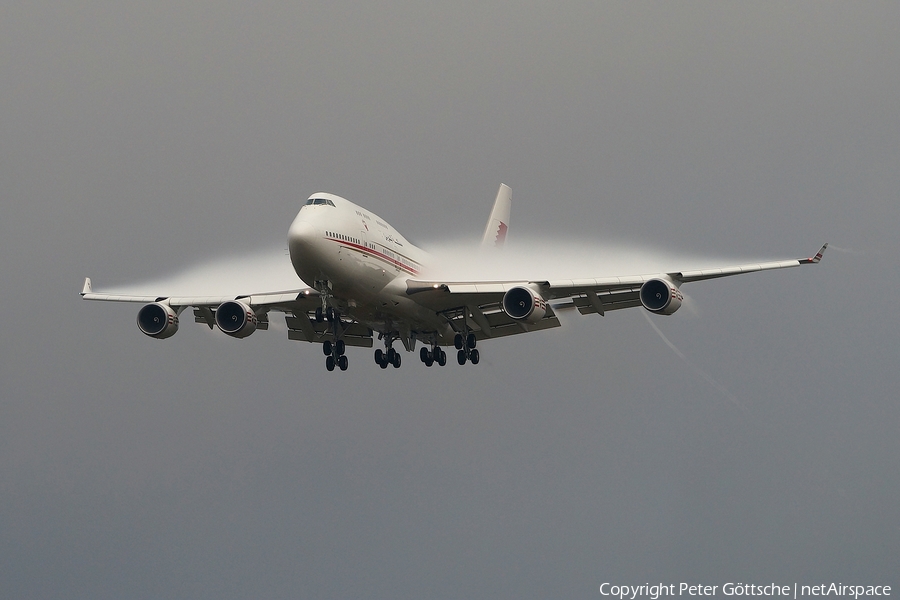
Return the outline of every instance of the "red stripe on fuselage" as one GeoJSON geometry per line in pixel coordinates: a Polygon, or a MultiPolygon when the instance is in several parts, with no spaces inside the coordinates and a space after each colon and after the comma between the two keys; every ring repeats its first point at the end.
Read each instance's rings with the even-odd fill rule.
{"type": "Polygon", "coordinates": [[[372,255],[397,267],[409,273],[414,275],[418,274],[418,270],[403,264],[399,261],[393,259],[374,249],[341,239],[328,236],[325,239],[336,242],[349,249],[372,255]]]}

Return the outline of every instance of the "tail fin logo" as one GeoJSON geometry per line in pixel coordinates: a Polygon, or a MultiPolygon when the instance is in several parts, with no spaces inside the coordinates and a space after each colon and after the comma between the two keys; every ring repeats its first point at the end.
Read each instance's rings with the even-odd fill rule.
{"type": "Polygon", "coordinates": [[[501,221],[498,228],[497,234],[495,240],[495,246],[502,246],[505,241],[508,229],[507,225],[501,221]]]}
{"type": "Polygon", "coordinates": [[[481,247],[493,247],[498,248],[503,246],[507,237],[510,214],[512,193],[510,187],[502,183],[498,190],[491,213],[484,230],[481,243],[481,247]]]}

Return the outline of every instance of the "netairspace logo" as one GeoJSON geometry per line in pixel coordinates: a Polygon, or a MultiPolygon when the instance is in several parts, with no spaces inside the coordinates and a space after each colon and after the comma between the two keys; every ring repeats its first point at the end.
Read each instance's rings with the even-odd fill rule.
{"type": "Polygon", "coordinates": [[[794,600],[804,597],[822,597],[831,596],[852,598],[856,600],[862,597],[890,597],[892,589],[889,585],[847,585],[840,583],[809,585],[795,583],[784,585],[772,583],[764,585],[728,582],[723,584],[691,584],[687,583],[669,584],[617,585],[605,581],[599,588],[601,596],[615,597],[621,600],[635,600],[640,597],[655,600],[666,597],[683,596],[727,597],[742,596],[790,598],[794,600]]]}

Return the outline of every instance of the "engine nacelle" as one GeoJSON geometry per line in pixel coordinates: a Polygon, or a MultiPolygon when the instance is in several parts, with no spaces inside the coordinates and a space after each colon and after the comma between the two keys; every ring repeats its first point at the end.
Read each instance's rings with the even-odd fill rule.
{"type": "Polygon", "coordinates": [[[642,284],[640,291],[640,300],[643,306],[649,311],[657,314],[666,315],[672,314],[680,308],[683,302],[683,295],[678,288],[673,282],[663,279],[651,279],[642,284]]]}
{"type": "Polygon", "coordinates": [[[546,314],[548,305],[546,301],[540,295],[530,288],[520,286],[509,289],[504,295],[502,301],[502,307],[505,313],[512,318],[518,320],[533,324],[543,319],[546,314]]]}
{"type": "Polygon", "coordinates": [[[215,312],[215,318],[216,324],[220,330],[230,336],[237,338],[244,338],[250,335],[257,329],[258,319],[255,313],[250,307],[243,303],[235,300],[236,301],[227,301],[218,306],[215,312]]]}
{"type": "Polygon", "coordinates": [[[142,333],[151,337],[159,339],[164,339],[170,337],[178,331],[179,320],[177,312],[168,305],[160,302],[155,302],[143,306],[139,311],[137,317],[137,324],[142,333]]]}

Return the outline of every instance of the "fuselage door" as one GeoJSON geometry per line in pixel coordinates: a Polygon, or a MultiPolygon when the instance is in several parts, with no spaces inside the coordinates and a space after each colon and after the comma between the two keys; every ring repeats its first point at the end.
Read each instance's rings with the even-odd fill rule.
{"type": "MultiPolygon", "coordinates": [[[[367,251],[371,248],[368,241],[368,227],[364,220],[361,225],[359,233],[360,243],[367,251]]],[[[364,256],[368,257],[369,253],[365,251],[364,256]]]]}

